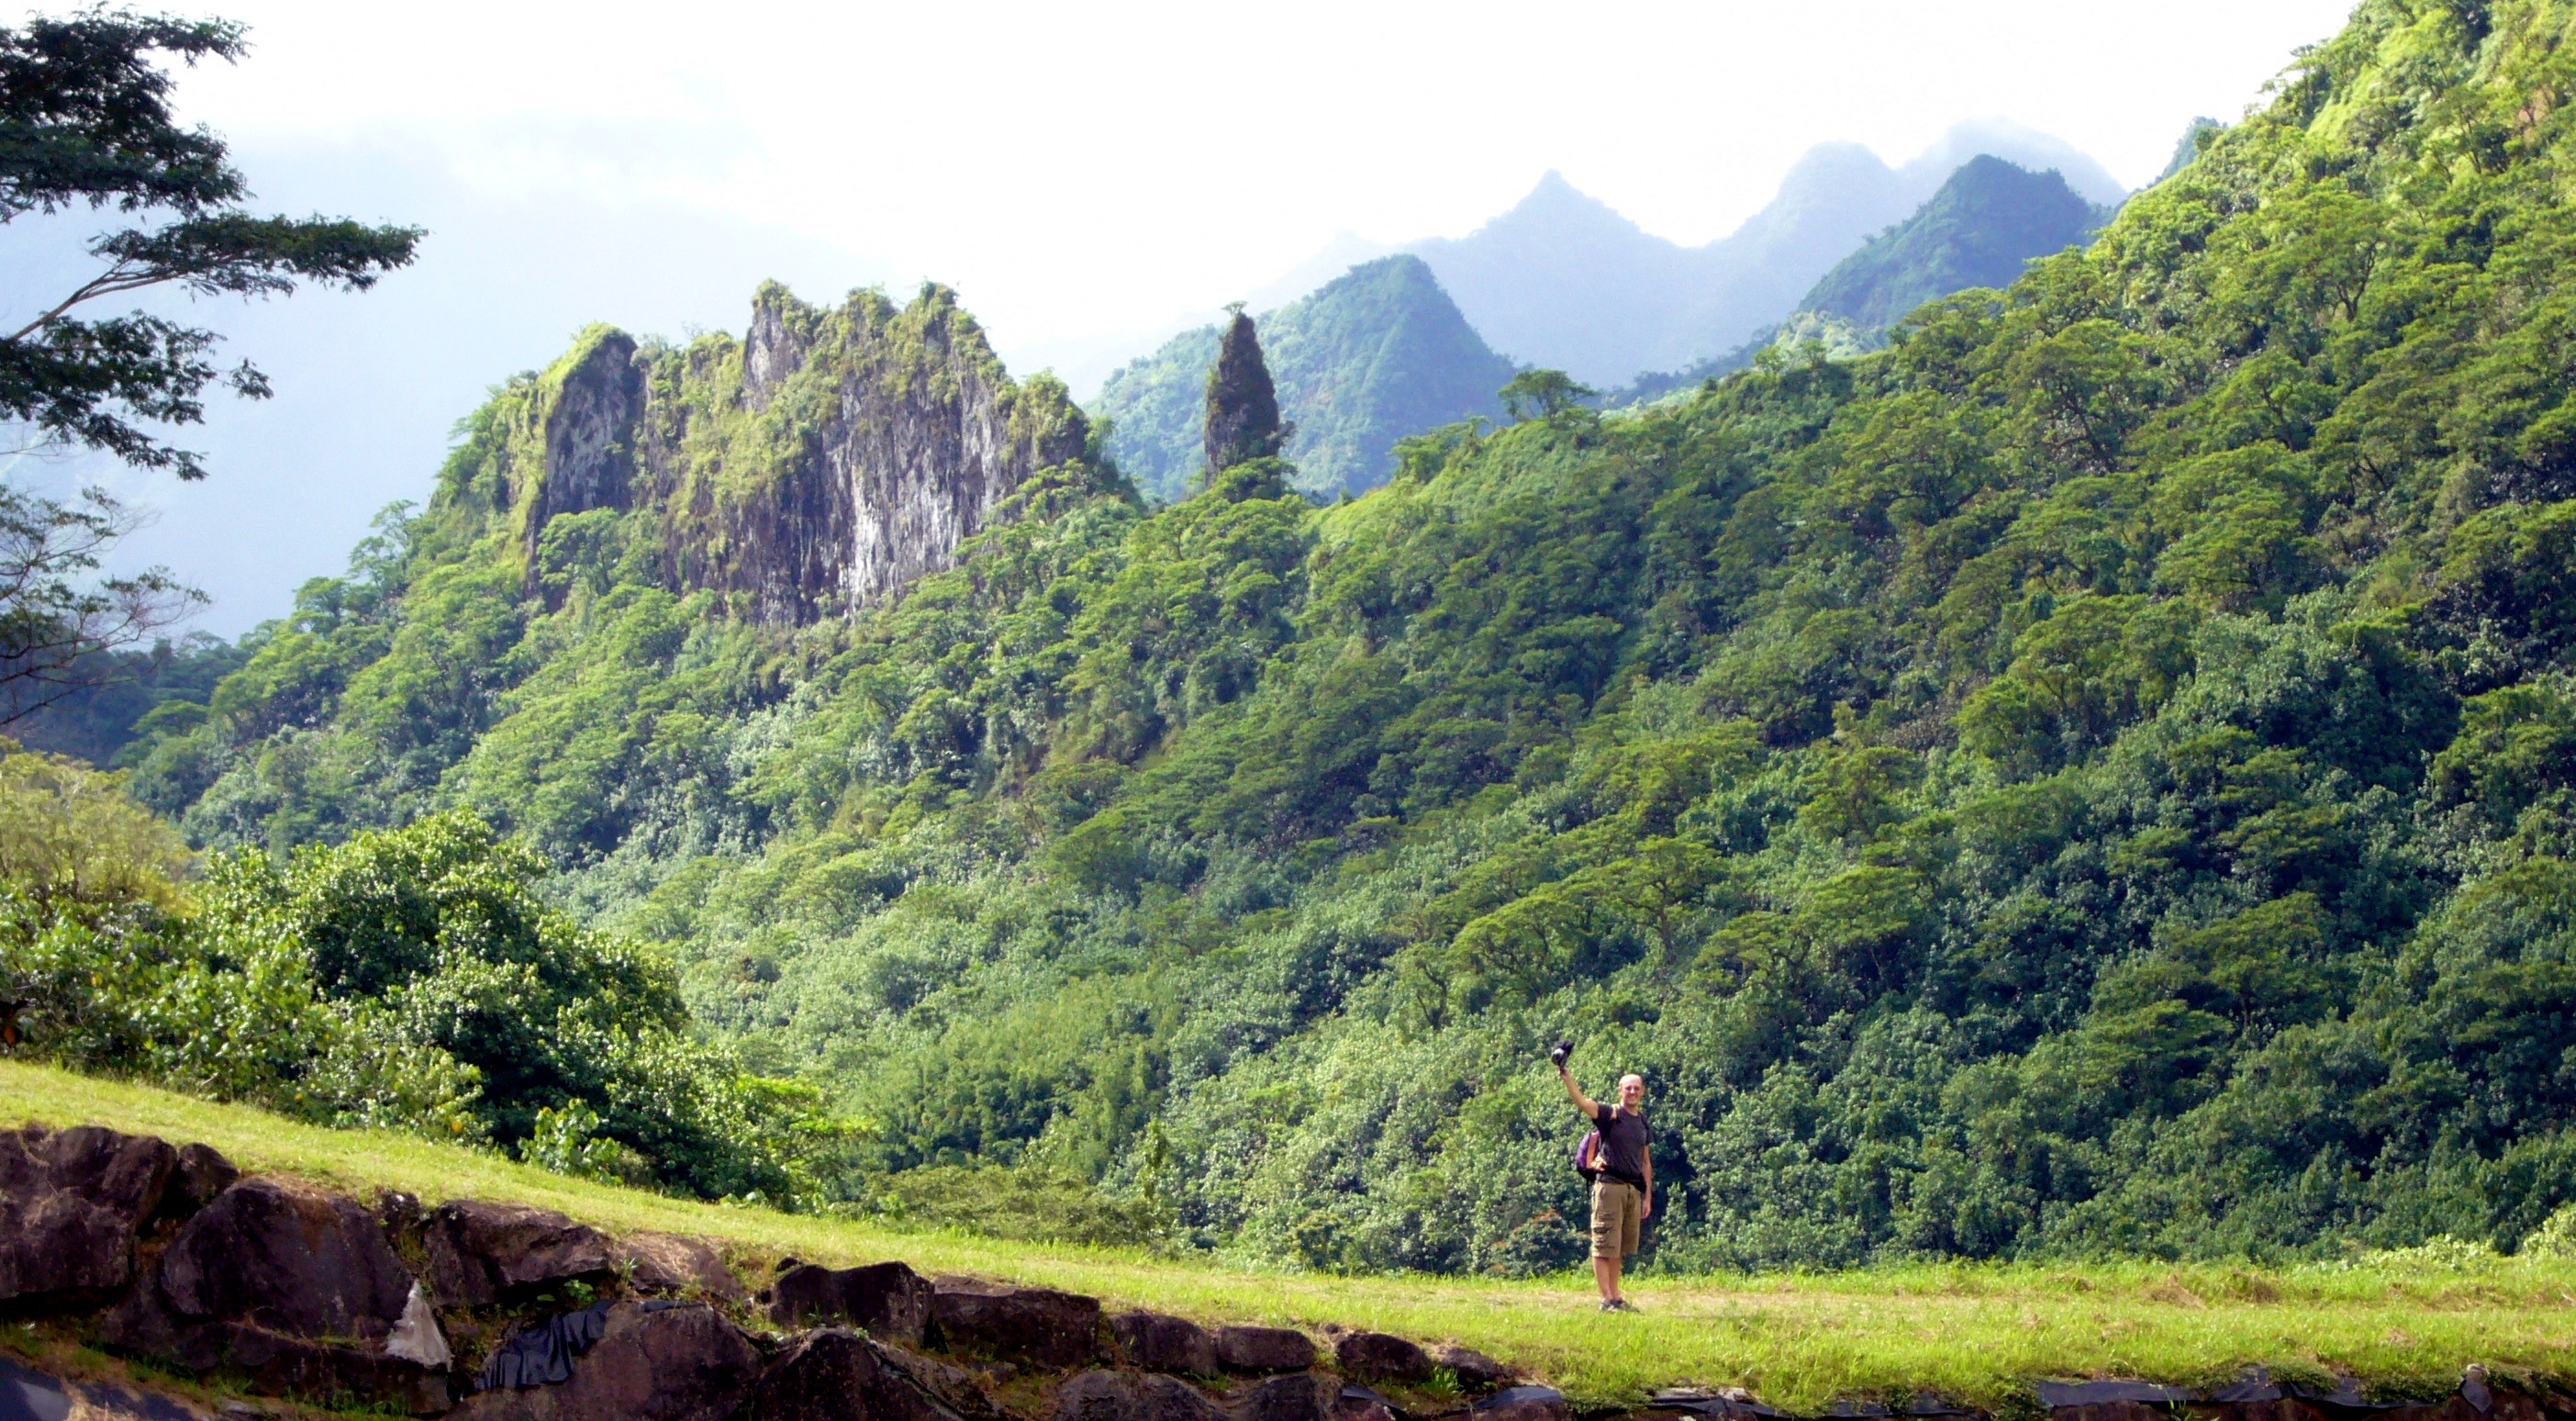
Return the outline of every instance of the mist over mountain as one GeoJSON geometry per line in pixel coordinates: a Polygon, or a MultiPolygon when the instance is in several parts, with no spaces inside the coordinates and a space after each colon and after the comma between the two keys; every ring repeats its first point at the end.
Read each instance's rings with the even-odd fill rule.
{"type": "Polygon", "coordinates": [[[1561,368],[1590,383],[1616,386],[1647,370],[1673,370],[1737,346],[1795,309],[1801,294],[1869,236],[1907,217],[1969,158],[1988,153],[2035,171],[2056,168],[2088,202],[2114,203],[2125,190],[2099,164],[2057,139],[1996,121],[1956,126],[1940,143],[1899,167],[1855,143],[1824,144],[1812,149],[1786,174],[1774,199],[1733,233],[1699,247],[1685,247],[1653,234],[1550,171],[1518,205],[1463,238],[1426,240],[1408,248],[1424,259],[1488,345],[1523,363],[1561,368]]]}

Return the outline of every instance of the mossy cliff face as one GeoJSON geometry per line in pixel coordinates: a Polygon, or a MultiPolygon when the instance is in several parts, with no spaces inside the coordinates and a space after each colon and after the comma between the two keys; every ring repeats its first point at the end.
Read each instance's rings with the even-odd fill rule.
{"type": "Polygon", "coordinates": [[[556,367],[502,391],[493,408],[501,437],[451,464],[441,502],[482,505],[510,520],[531,591],[542,583],[543,544],[554,519],[601,510],[640,514],[656,526],[661,579],[670,587],[736,593],[748,615],[770,622],[804,622],[849,612],[956,562],[959,546],[989,524],[1004,497],[1037,470],[1082,461],[1086,422],[1051,376],[1015,384],[951,291],[931,285],[901,308],[876,291],[857,292],[838,310],[812,308],[772,283],[757,292],[746,339],[708,335],[683,348],[644,346],[612,328],[589,329],[556,367]]]}

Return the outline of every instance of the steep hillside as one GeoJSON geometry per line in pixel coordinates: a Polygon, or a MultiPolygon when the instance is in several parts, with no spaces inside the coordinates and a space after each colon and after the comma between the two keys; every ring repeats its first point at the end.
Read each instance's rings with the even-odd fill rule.
{"type": "Polygon", "coordinates": [[[1838,317],[1862,332],[1879,332],[1926,302],[1969,288],[2009,286],[2028,261],[2081,243],[2108,216],[2077,195],[2055,171],[2033,173],[1997,158],[1981,155],[1959,168],[1920,210],[1843,259],[1800,300],[1798,309],[1838,317]]]}
{"type": "MultiPolygon", "coordinates": [[[[1358,266],[1313,293],[1257,319],[1284,414],[1296,427],[1287,455],[1297,465],[1296,486],[1325,497],[1377,487],[1392,473],[1397,439],[1475,415],[1500,416],[1496,393],[1515,373],[1510,362],[1486,349],[1419,258],[1395,255],[1358,266]]],[[[1149,495],[1166,501],[1179,497],[1200,465],[1200,419],[1209,370],[1217,352],[1217,330],[1213,326],[1184,334],[1112,376],[1090,410],[1111,425],[1106,448],[1121,470],[1149,495]]]]}
{"type": "MultiPolygon", "coordinates": [[[[135,781],[203,841],[289,845],[453,803],[522,832],[561,868],[560,901],[671,954],[696,1017],[759,1070],[802,1073],[864,1124],[870,1181],[958,1164],[1072,1177],[1169,1212],[1177,1240],[1259,1263],[1528,1274],[1578,1257],[1566,1110],[1540,1046],[1569,1033],[1587,1081],[1641,1070],[1658,1130],[1653,1269],[1958,1257],[2334,1258],[2365,1245],[2520,1248],[2576,1195],[2576,656],[2567,555],[2575,519],[2576,4],[2368,1],[2255,112],[2078,250],[1913,314],[1879,355],[1817,364],[1785,351],[1716,386],[1619,418],[1564,405],[1495,433],[1455,425],[1404,446],[1387,487],[1320,509],[1259,458],[1161,510],[1075,456],[1074,419],[1035,385],[1010,394],[1011,458],[1039,464],[945,567],[844,617],[786,626],[731,568],[780,566],[760,531],[831,420],[757,415],[729,338],[646,356],[645,407],[684,410],[712,520],[638,452],[626,501],[530,520],[548,402],[605,338],[480,414],[431,506],[272,632],[195,728],[161,733],[135,781]]],[[[971,429],[975,383],[930,373],[893,428],[971,429]]],[[[849,329],[962,331],[934,294],[849,329]]]]}
{"type": "Polygon", "coordinates": [[[1958,167],[1979,154],[1995,154],[2037,170],[2061,166],[2100,201],[2116,201],[2121,190],[2098,166],[2055,140],[2000,124],[1962,125],[1917,159],[1894,168],[1858,144],[1820,144],[1792,167],[1771,202],[1727,237],[1691,249],[1652,235],[1551,171],[1520,204],[1463,238],[1414,245],[1487,342],[1520,363],[1566,369],[1587,383],[1615,387],[1648,370],[1674,370],[1733,348],[1789,313],[1804,292],[1846,254],[1923,204],[1958,167]]]}

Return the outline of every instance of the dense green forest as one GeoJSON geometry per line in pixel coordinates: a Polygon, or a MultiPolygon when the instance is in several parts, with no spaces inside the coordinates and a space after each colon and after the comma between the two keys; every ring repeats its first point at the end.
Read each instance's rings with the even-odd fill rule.
{"type": "MultiPolygon", "coordinates": [[[[1399,255],[1362,264],[1306,296],[1259,317],[1260,331],[1285,417],[1295,427],[1287,450],[1293,487],[1321,498],[1378,487],[1393,473],[1400,438],[1470,417],[1502,415],[1496,392],[1515,373],[1512,361],[1489,350],[1418,257],[1399,255]]],[[[1218,328],[1210,326],[1182,334],[1112,375],[1089,410],[1108,424],[1109,457],[1146,495],[1165,502],[1185,496],[1201,464],[1201,404],[1218,345],[1218,328]]]]}
{"type": "MultiPolygon", "coordinates": [[[[804,1189],[866,1198],[922,1168],[1003,1167],[1138,1203],[1173,1242],[1312,1267],[1533,1271],[1579,1258],[1566,1112],[1541,1044],[1571,1034],[1585,1079],[1643,1071],[1659,1138],[1650,1267],[1833,1265],[1904,1256],[2308,1255],[2454,1235],[2512,1248],[2576,1188],[2576,291],[2576,2],[2365,0],[2344,32],[2302,55],[2270,100],[2121,212],[2090,246],[1915,312],[1864,359],[1768,354],[1744,373],[1630,414],[1563,406],[1495,432],[1455,424],[1403,442],[1388,486],[1326,507],[1300,496],[1294,463],[1249,462],[1158,508],[1033,385],[1011,407],[1051,452],[953,566],[850,616],[778,621],[750,590],[690,571],[764,526],[690,510],[752,507],[811,410],[743,402],[745,345],[721,334],[639,357],[687,476],[650,500],[540,515],[539,447],[582,351],[478,412],[426,508],[393,515],[344,577],[315,581],[194,716],[164,708],[129,755],[133,793],[272,896],[416,820],[488,857],[462,809],[534,853],[496,869],[619,960],[669,955],[689,1011],[756,1080],[803,1079],[854,1123],[804,1189]]],[[[978,369],[934,290],[896,314],[866,297],[838,321],[886,330],[978,369]]],[[[631,1122],[598,1131],[657,1161],[631,1122]]],[[[496,1141],[534,1127],[485,1110],[496,1141]]]]}

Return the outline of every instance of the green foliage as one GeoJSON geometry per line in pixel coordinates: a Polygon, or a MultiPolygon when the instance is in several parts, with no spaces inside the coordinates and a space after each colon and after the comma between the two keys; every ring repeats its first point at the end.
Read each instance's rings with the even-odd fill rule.
{"type": "MultiPolygon", "coordinates": [[[[1440,428],[1401,442],[1387,487],[1325,508],[1295,496],[1296,468],[1256,458],[1153,510],[1085,460],[1039,471],[955,567],[852,617],[789,629],[675,574],[669,560],[737,532],[668,501],[504,525],[549,394],[542,378],[498,391],[397,549],[312,589],[188,725],[173,723],[139,753],[135,785],[203,845],[377,844],[360,832],[469,803],[526,832],[586,921],[668,949],[688,1011],[766,1073],[794,1074],[867,1129],[832,1189],[863,1210],[988,1176],[1154,1221],[1160,1239],[1267,1265],[1522,1274],[1575,1261],[1568,1116],[1540,1049],[1571,1033],[1588,1083],[1641,1071],[1659,1134],[1650,1270],[1847,1265],[1914,1258],[2339,1256],[2359,1248],[2512,1249],[2574,1198],[2576,715],[2566,567],[2576,497],[2568,297],[2576,77],[2563,0],[2477,10],[2371,0],[2279,92],[2078,250],[1917,309],[1866,359],[1804,348],[1651,408],[1440,428]]],[[[651,368],[730,442],[683,485],[750,501],[792,441],[740,412],[740,352],[713,337],[651,368]]],[[[620,1088],[499,1032],[455,1047],[535,1093],[475,1116],[514,1141],[571,1096],[663,1170],[679,1133],[652,1134],[620,1088]]],[[[503,976],[542,1001],[552,943],[614,979],[625,959],[566,929],[472,963],[449,996],[503,976]]],[[[446,982],[401,953],[410,928],[331,964],[332,981],[446,982]]],[[[668,979],[603,990],[678,1041],[668,979]]],[[[590,1059],[661,1069],[603,1038],[590,1059]]]]}
{"type": "Polygon", "coordinates": [[[58,1059],[135,1072],[219,1099],[245,1099],[335,1125],[377,1125],[516,1146],[527,1159],[571,1173],[662,1183],[701,1195],[811,1196],[846,1132],[822,1118],[812,1091],[747,1077],[729,1054],[689,1040],[685,1010],[668,969],[630,944],[579,928],[532,892],[543,862],[469,815],[453,813],[299,852],[283,864],[251,851],[217,857],[200,887],[184,895],[172,880],[186,858],[166,827],[119,794],[114,779],[45,757],[15,753],[0,763],[0,940],[31,1048],[58,1059]]]}

